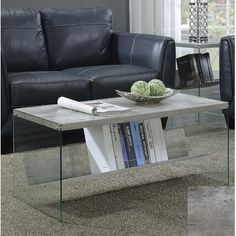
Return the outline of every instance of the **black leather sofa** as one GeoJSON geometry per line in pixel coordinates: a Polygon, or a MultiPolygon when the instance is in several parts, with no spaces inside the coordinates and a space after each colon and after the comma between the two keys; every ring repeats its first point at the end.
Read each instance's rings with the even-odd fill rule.
{"type": "Polygon", "coordinates": [[[228,126],[231,130],[235,128],[235,97],[234,99],[235,93],[235,36],[230,35],[232,36],[226,36],[221,38],[220,45],[220,90],[221,100],[226,101],[230,104],[228,109],[223,111],[225,116],[226,122],[228,126]]]}
{"type": "Polygon", "coordinates": [[[141,80],[149,81],[154,78],[160,78],[167,87],[174,88],[175,74],[175,41],[171,38],[162,36],[122,33],[115,33],[112,29],[112,11],[104,8],[85,8],[83,9],[43,9],[38,11],[34,9],[2,9],[2,42],[1,46],[2,68],[1,80],[2,98],[1,102],[2,152],[9,150],[6,146],[12,143],[12,109],[20,107],[50,104],[55,104],[59,96],[65,96],[79,101],[93,99],[112,97],[117,96],[114,89],[128,90],[134,81],[141,80]]]}

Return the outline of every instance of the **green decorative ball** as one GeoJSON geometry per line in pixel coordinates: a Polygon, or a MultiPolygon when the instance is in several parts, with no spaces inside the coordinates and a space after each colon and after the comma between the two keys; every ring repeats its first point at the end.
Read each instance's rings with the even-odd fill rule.
{"type": "Polygon", "coordinates": [[[166,93],[165,92],[166,89],[164,84],[161,80],[155,79],[154,79],[150,81],[149,80],[148,85],[150,89],[150,95],[153,96],[162,96],[166,93]]]}
{"type": "Polygon", "coordinates": [[[136,95],[140,95],[149,96],[150,94],[150,89],[147,82],[143,81],[139,80],[141,81],[136,81],[131,87],[131,93],[136,95]]]}

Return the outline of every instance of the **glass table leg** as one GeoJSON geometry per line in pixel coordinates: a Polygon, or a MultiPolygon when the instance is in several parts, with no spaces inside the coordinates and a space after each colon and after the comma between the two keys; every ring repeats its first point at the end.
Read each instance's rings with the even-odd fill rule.
{"type": "Polygon", "coordinates": [[[63,222],[63,184],[62,186],[63,182],[63,172],[62,161],[63,155],[62,151],[63,145],[62,132],[61,130],[59,131],[60,135],[60,221],[63,222]]]}
{"type": "MultiPolygon", "coordinates": [[[[198,89],[197,87],[198,91],[198,97],[201,97],[200,86],[201,81],[198,80],[198,89]]],[[[197,122],[198,120],[197,124],[199,125],[200,121],[200,114],[199,111],[197,115],[198,115],[197,122]]],[[[201,52],[201,50],[199,46],[198,48],[198,54],[202,53],[201,52]]]]}
{"type": "Polygon", "coordinates": [[[63,218],[62,179],[63,179],[62,170],[63,155],[62,154],[62,132],[50,129],[15,116],[13,116],[13,150],[14,154],[12,160],[12,195],[19,200],[49,216],[54,218],[62,222],[63,218]]]}
{"type": "MultiPolygon", "coordinates": [[[[230,183],[230,162],[229,147],[229,127],[226,123],[227,127],[227,184],[229,187],[230,183]]],[[[227,116],[227,122],[229,125],[229,115],[228,108],[226,112],[227,116]]]]}

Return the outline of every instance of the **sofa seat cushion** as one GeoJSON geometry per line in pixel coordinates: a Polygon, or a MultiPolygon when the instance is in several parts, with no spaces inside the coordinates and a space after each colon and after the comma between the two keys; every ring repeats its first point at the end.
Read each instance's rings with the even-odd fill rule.
{"type": "Polygon", "coordinates": [[[124,65],[114,65],[98,66],[88,67],[74,68],[63,70],[77,76],[82,76],[91,80],[92,82],[92,93],[93,99],[113,97],[117,96],[115,91],[116,89],[125,91],[129,91],[131,86],[135,81],[139,80],[150,81],[150,80],[158,77],[158,72],[148,68],[144,67],[126,64],[124,65]]]}
{"type": "Polygon", "coordinates": [[[53,70],[59,70],[79,66],[89,66],[101,64],[107,64],[111,62],[110,49],[110,40],[112,32],[111,28],[112,18],[112,14],[110,10],[105,8],[87,8],[82,9],[45,9],[40,11],[43,21],[45,34],[47,41],[50,65],[53,70]]]}
{"type": "Polygon", "coordinates": [[[57,103],[57,99],[62,96],[77,100],[91,100],[91,89],[90,82],[87,78],[83,77],[79,77],[68,73],[57,71],[43,71],[41,72],[23,72],[11,74],[9,76],[9,80],[10,86],[12,107],[15,108],[16,107],[33,106],[38,105],[53,104],[57,103]]]}

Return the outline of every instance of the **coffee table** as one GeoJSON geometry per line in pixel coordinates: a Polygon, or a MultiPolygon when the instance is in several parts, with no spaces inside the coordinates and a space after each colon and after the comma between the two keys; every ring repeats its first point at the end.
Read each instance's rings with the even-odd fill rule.
{"type": "MultiPolygon", "coordinates": [[[[28,184],[27,191],[30,189],[30,192],[36,194],[30,195],[24,190],[20,190],[20,184],[18,182],[21,178],[25,178],[20,175],[15,178],[16,183],[15,190],[16,197],[18,197],[20,191],[24,192],[24,200],[31,196],[37,203],[33,206],[62,221],[63,221],[63,213],[65,210],[63,207],[64,195],[68,190],[66,189],[70,176],[63,172],[65,165],[63,161],[65,154],[63,147],[63,132],[65,131],[100,126],[107,124],[111,124],[122,123],[132,121],[154,119],[189,113],[201,112],[205,112],[213,110],[220,110],[228,108],[228,103],[220,101],[199,97],[179,93],[157,104],[148,104],[144,105],[138,104],[120,97],[116,98],[102,99],[103,101],[122,106],[131,108],[130,111],[117,114],[113,114],[97,116],[82,113],[62,108],[57,105],[48,105],[32,107],[20,108],[14,109],[13,129],[14,127],[14,132],[16,128],[16,119],[22,119],[43,126],[55,131],[57,135],[59,147],[54,155],[55,162],[54,163],[57,169],[54,174],[57,176],[57,180],[49,182],[47,184],[40,182],[32,184],[29,180],[23,180],[28,184]],[[51,192],[50,197],[53,197],[54,201],[47,205],[54,205],[58,204],[58,211],[56,213],[48,212],[43,204],[48,198],[46,192],[49,188],[51,192]],[[36,190],[39,187],[41,196],[40,197],[36,190]]],[[[27,158],[21,161],[27,170],[40,168],[40,164],[34,165],[29,160],[33,158],[30,152],[26,154],[27,158]]],[[[135,173],[138,173],[140,168],[148,168],[146,164],[145,166],[121,170],[125,176],[127,172],[132,171],[132,180],[134,179],[135,173]]],[[[43,159],[52,154],[50,149],[48,153],[42,150],[43,159]]],[[[13,141],[14,145],[14,151],[18,152],[15,143],[16,137],[15,131],[13,141]]],[[[107,173],[96,175],[96,178],[103,178],[107,173]]],[[[229,151],[226,154],[228,166],[229,169],[229,151]]],[[[86,180],[90,176],[80,177],[82,182],[86,180]]],[[[74,191],[81,191],[77,187],[75,182],[74,184],[74,191]]],[[[229,179],[229,171],[227,171],[227,179],[229,179]]],[[[32,177],[32,174],[29,170],[28,175],[32,177]]],[[[20,164],[16,163],[16,170],[20,164]]],[[[36,154],[36,158],[40,152],[36,154]]],[[[126,186],[130,186],[128,182],[126,186]]]]}

